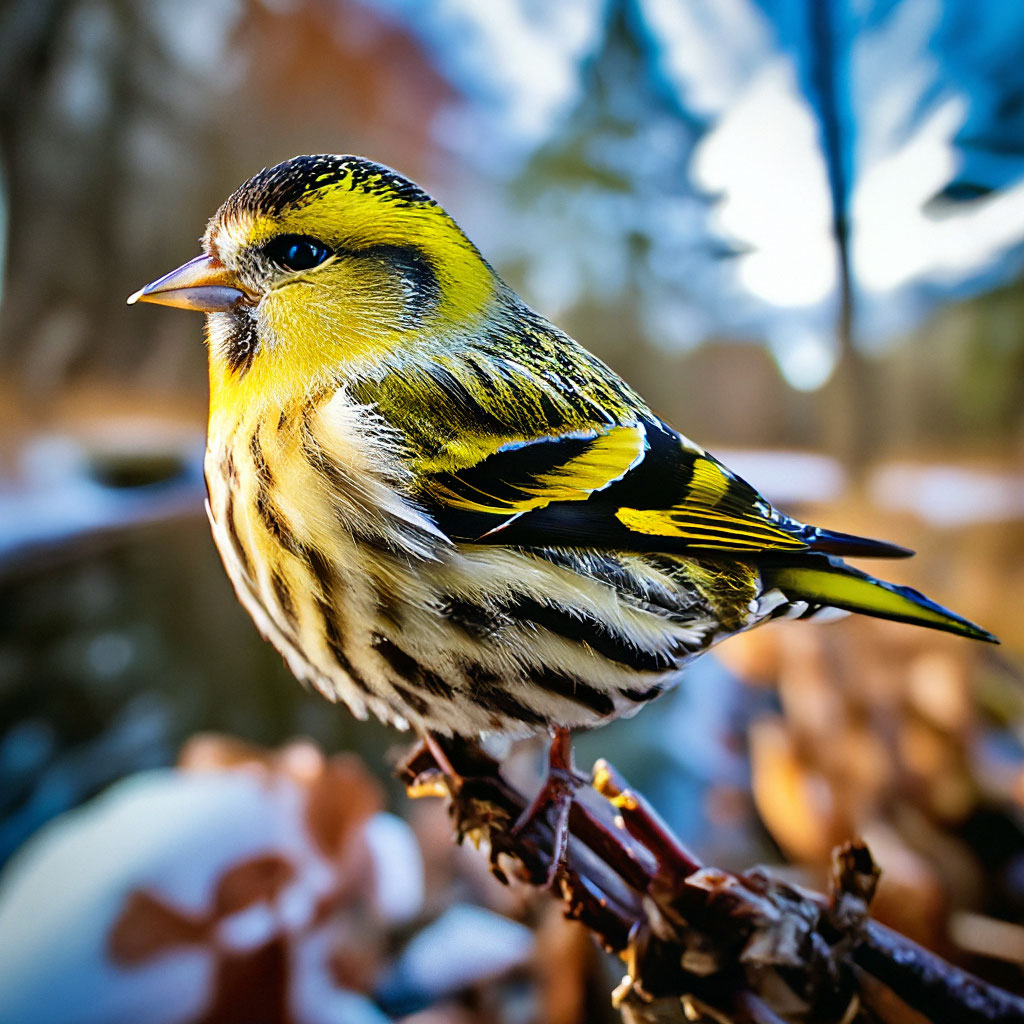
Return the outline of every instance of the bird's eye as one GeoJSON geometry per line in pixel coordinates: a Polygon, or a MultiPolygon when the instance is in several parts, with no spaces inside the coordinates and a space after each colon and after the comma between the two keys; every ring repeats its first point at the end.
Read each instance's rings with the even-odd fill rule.
{"type": "Polygon", "coordinates": [[[285,269],[293,271],[307,270],[324,262],[331,254],[329,248],[316,238],[299,235],[283,235],[269,241],[264,248],[266,255],[274,262],[285,269]]]}

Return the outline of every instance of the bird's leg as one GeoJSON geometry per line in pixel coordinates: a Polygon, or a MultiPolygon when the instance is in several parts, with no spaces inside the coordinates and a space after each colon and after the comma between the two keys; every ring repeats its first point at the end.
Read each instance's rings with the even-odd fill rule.
{"type": "Polygon", "coordinates": [[[458,778],[458,774],[452,766],[447,752],[438,738],[428,730],[422,733],[421,739],[424,746],[431,755],[444,776],[450,780],[458,778]]]}
{"type": "Polygon", "coordinates": [[[512,830],[512,835],[518,839],[529,837],[536,839],[543,825],[547,825],[553,832],[552,858],[545,884],[550,886],[567,866],[568,820],[573,799],[582,782],[574,771],[570,732],[567,728],[555,728],[548,755],[548,771],[540,791],[518,819],[512,830]]]}

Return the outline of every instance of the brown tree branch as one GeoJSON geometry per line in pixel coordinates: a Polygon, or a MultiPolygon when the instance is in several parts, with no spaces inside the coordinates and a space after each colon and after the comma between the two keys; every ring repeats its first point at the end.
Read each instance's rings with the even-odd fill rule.
{"type": "MultiPolygon", "coordinates": [[[[560,868],[551,887],[562,900],[566,916],[584,924],[607,949],[621,955],[628,973],[612,997],[629,1024],[646,1024],[704,1020],[730,1024],[914,1024],[984,1024],[1024,1022],[1024,1000],[958,969],[869,918],[869,908],[879,873],[865,844],[851,843],[836,851],[828,897],[787,884],[760,867],[738,875],[703,865],[672,833],[646,801],[605,761],[595,764],[592,789],[583,788],[571,806],[567,863],[560,868]]],[[[412,796],[437,795],[448,797],[457,837],[489,846],[492,871],[505,883],[511,875],[533,886],[547,886],[555,837],[542,826],[525,836],[512,829],[529,800],[503,777],[498,763],[473,744],[431,741],[414,749],[396,769],[412,796]]]]}

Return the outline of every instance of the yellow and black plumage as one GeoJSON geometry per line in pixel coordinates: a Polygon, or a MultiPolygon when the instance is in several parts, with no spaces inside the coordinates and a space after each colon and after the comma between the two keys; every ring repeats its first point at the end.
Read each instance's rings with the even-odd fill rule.
{"type": "Polygon", "coordinates": [[[634,711],[673,683],[681,666],[719,640],[771,618],[843,608],[992,641],[992,635],[907,588],[881,582],[843,563],[842,556],[902,557],[903,548],[804,525],[783,514],[706,452],[661,421],[616,374],[528,306],[502,282],[446,212],[414,184],[384,166],[352,156],[302,156],[261,172],[240,187],[212,218],[203,240],[204,254],[132,297],[208,312],[210,415],[206,468],[213,535],[241,601],[298,676],[355,711],[438,735],[466,735],[588,726],[634,711]]]}

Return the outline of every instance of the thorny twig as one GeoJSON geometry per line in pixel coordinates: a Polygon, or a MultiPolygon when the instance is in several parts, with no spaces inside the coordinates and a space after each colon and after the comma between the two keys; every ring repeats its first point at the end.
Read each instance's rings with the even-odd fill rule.
{"type": "MultiPolygon", "coordinates": [[[[628,1024],[710,1021],[726,1024],[975,1024],[1024,1022],[1024,1001],[958,969],[871,919],[868,911],[879,873],[865,844],[850,843],[835,852],[831,894],[825,896],[789,885],[759,867],[738,875],[704,865],[682,845],[644,799],[605,761],[595,764],[592,789],[583,789],[572,804],[567,864],[553,882],[569,918],[580,921],[610,950],[622,956],[628,971],[613,997],[628,1024]]],[[[458,838],[488,844],[492,870],[504,882],[512,875],[534,886],[547,885],[554,837],[542,829],[516,835],[511,828],[530,801],[503,777],[498,763],[473,744],[434,743],[414,749],[396,770],[412,794],[448,796],[458,838]]]]}

